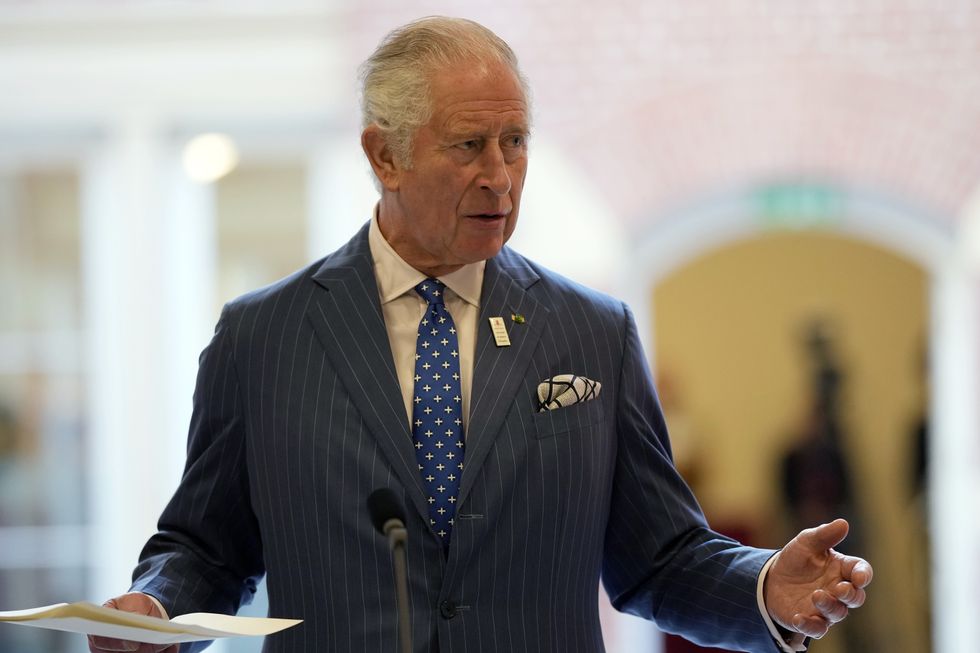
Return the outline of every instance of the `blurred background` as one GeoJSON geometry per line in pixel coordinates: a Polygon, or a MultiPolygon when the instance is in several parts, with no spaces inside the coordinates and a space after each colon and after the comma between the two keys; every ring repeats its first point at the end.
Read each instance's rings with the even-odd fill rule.
{"type": "MultiPolygon", "coordinates": [[[[522,219],[512,245],[547,266],[631,302],[659,384],[678,463],[714,525],[755,545],[778,546],[801,527],[844,514],[854,527],[843,549],[872,559],[877,572],[869,606],[810,649],[816,653],[968,651],[980,640],[980,197],[980,6],[978,0],[679,0],[442,2],[321,0],[159,2],[148,0],[0,1],[0,611],[75,600],[101,601],[126,589],[139,550],[180,476],[197,355],[206,344],[222,303],[327,254],[367,220],[376,197],[358,143],[355,69],[388,30],[419,16],[438,13],[470,17],[492,28],[516,49],[534,91],[535,125],[522,219]]],[[[607,608],[603,624],[611,653],[699,650],[607,608]]],[[[0,624],[0,651],[58,653],[85,651],[83,638],[0,624]]],[[[224,653],[258,651],[257,642],[235,641],[214,646],[224,653]]],[[[261,597],[248,613],[264,614],[261,597]]]]}

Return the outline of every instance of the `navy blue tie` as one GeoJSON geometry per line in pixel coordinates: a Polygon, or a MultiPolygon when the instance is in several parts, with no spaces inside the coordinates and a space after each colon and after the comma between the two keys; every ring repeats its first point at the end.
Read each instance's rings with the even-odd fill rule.
{"type": "Polygon", "coordinates": [[[427,279],[414,288],[429,303],[419,325],[415,362],[412,428],[418,466],[427,495],[431,528],[447,547],[454,523],[458,490],[463,468],[464,444],[458,339],[454,323],[444,304],[444,285],[436,279],[427,279]]]}

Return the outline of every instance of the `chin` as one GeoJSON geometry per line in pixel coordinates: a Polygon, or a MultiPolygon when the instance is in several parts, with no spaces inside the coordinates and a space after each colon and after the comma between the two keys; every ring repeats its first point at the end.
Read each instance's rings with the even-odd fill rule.
{"type": "Polygon", "coordinates": [[[487,245],[478,249],[474,252],[474,256],[472,258],[474,262],[486,260],[492,258],[498,254],[504,245],[504,241],[501,239],[491,245],[487,245]]]}

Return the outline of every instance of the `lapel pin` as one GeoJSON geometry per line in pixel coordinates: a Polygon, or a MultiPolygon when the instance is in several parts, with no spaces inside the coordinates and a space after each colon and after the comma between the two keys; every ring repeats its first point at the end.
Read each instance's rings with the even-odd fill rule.
{"type": "Polygon", "coordinates": [[[490,326],[497,347],[507,347],[511,345],[510,339],[506,329],[505,323],[503,317],[489,317],[490,326]]]}
{"type": "Polygon", "coordinates": [[[511,319],[514,323],[519,324],[523,324],[526,322],[525,318],[522,314],[518,313],[513,313],[515,314],[511,314],[511,319]]]}

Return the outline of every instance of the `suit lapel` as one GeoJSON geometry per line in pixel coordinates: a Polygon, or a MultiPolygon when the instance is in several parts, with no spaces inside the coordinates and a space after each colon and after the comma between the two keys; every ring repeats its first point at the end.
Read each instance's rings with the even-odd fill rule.
{"type": "Polygon", "coordinates": [[[412,502],[423,517],[429,518],[405,411],[378,297],[378,292],[365,227],[342,249],[328,257],[313,276],[313,280],[321,286],[309,311],[308,316],[337,373],[369,430],[375,436],[412,502]]]}
{"type": "MultiPolygon", "coordinates": [[[[381,309],[365,226],[345,247],[328,257],[312,277],[320,287],[307,314],[318,337],[369,431],[374,435],[423,520],[428,520],[428,510],[414,450],[381,309]]],[[[526,292],[540,277],[520,258],[505,248],[498,256],[486,262],[477,335],[465,463],[458,501],[464,501],[494,442],[517,392],[522,388],[525,371],[538,344],[549,310],[526,292]],[[511,342],[510,347],[497,347],[489,325],[489,317],[504,317],[511,342]],[[524,316],[523,325],[511,321],[512,313],[524,316]]]]}
{"type": "Polygon", "coordinates": [[[484,278],[475,352],[469,425],[466,437],[466,454],[458,501],[464,501],[500,429],[517,392],[521,389],[525,371],[541,336],[549,311],[525,290],[540,278],[522,259],[505,249],[500,255],[487,261],[484,278]],[[511,343],[509,347],[497,347],[490,328],[489,317],[504,317],[511,343]],[[521,314],[524,318],[523,324],[512,321],[512,314],[521,314]]]}

